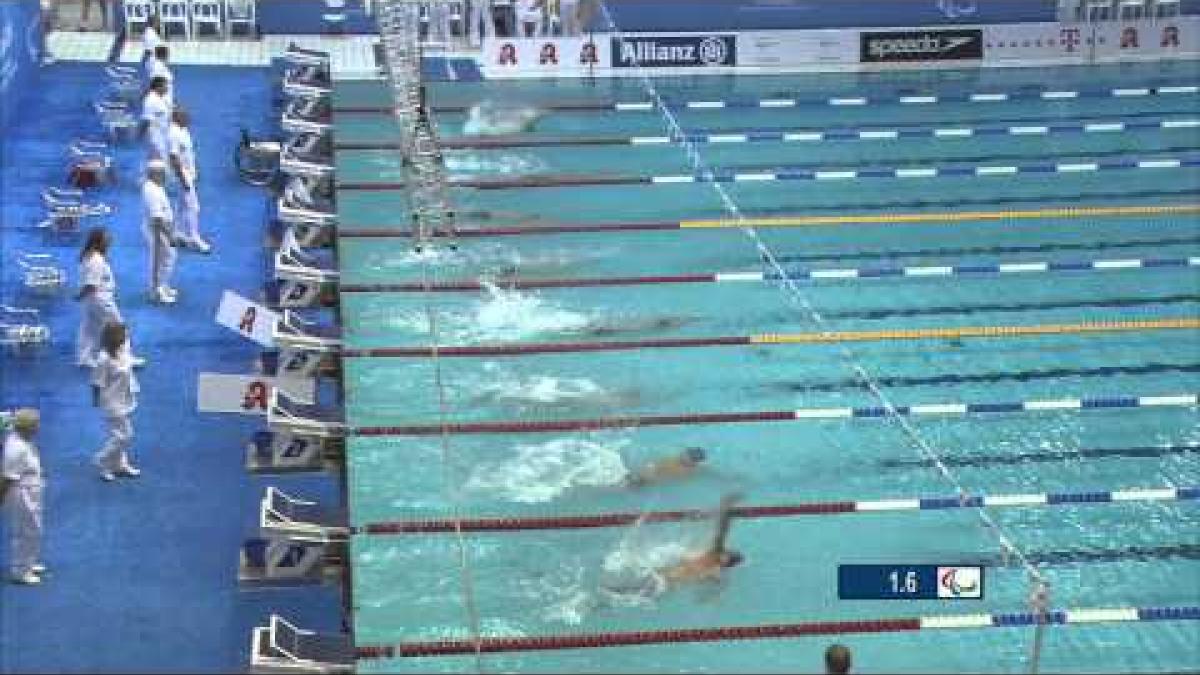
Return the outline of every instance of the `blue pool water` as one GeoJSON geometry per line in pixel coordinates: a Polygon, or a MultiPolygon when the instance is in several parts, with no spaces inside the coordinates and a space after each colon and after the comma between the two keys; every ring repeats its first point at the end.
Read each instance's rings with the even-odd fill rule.
{"type": "MultiPolygon", "coordinates": [[[[751,505],[954,495],[956,487],[927,460],[931,448],[972,495],[1184,486],[1200,483],[1200,433],[1192,407],[918,418],[826,420],[647,426],[590,431],[352,437],[348,450],[351,515],[356,524],[419,518],[582,514],[712,507],[723,492],[741,490],[751,505]],[[628,471],[695,444],[710,449],[707,467],[692,479],[636,491],[620,486],[628,471]]],[[[342,237],[338,252],[345,282],[357,284],[485,280],[483,291],[343,292],[342,317],[351,349],[744,336],[819,331],[873,331],[1196,318],[1200,293],[1194,266],[941,277],[802,280],[790,291],[773,282],[672,283],[521,290],[506,281],[766,272],[756,240],[737,228],[536,234],[460,238],[458,251],[416,256],[403,239],[342,237]]],[[[1027,610],[1030,585],[1024,570],[1001,559],[998,543],[972,510],[949,511],[737,520],[730,541],[748,557],[719,588],[680,589],[652,599],[610,595],[599,589],[610,577],[665,564],[709,535],[706,522],[579,530],[354,537],[355,637],[360,646],[471,635],[517,636],[1027,610]],[[838,601],[836,566],[847,563],[983,564],[987,567],[987,598],[979,602],[838,601]]],[[[353,427],[583,419],[881,405],[854,366],[867,371],[894,405],[1191,394],[1200,382],[1195,330],[1136,330],[1110,333],[784,345],[763,344],[517,355],[350,358],[345,368],[347,418],[353,427]]],[[[1188,158],[1200,153],[1196,127],[1160,123],[1198,118],[1196,94],[916,105],[883,102],[902,96],[1194,84],[1195,62],[1096,68],[660,80],[652,83],[669,101],[854,96],[882,101],[861,106],[678,111],[679,123],[691,133],[740,133],[757,130],[925,129],[1123,123],[1117,131],[717,143],[698,145],[706,164],[745,173],[798,165],[817,170],[1079,163],[1188,158]]],[[[1007,175],[721,183],[746,216],[861,216],[862,222],[757,229],[756,236],[790,270],[1196,257],[1199,234],[1194,210],[881,223],[878,214],[1190,204],[1200,172],[1185,166],[1007,175]]],[[[992,510],[991,515],[1050,583],[1055,607],[1186,605],[1200,601],[1195,503],[1152,502],[992,510]]],[[[806,672],[818,670],[827,638],[386,660],[359,665],[367,671],[638,672],[806,672]]],[[[713,219],[728,216],[711,183],[453,190],[466,227],[713,219]]],[[[1021,672],[1028,669],[1031,629],[993,629],[845,636],[860,672],[1021,672]]],[[[1193,622],[1054,627],[1046,638],[1042,669],[1074,672],[1187,670],[1200,666],[1200,633],[1193,622]]],[[[693,172],[680,145],[656,144],[447,150],[451,177],[669,175],[693,172]]],[[[435,107],[462,107],[488,98],[548,106],[560,101],[645,101],[643,82],[446,83],[430,90],[435,107]]],[[[663,135],[659,113],[610,111],[550,111],[530,135],[544,137],[663,135]]],[[[398,228],[407,223],[403,190],[340,190],[342,228],[398,228]]],[[[341,150],[339,181],[393,183],[403,178],[394,150],[341,150]]],[[[336,118],[338,143],[395,140],[395,124],[383,114],[343,113],[336,118]]],[[[347,83],[336,91],[337,106],[371,106],[387,102],[379,83],[347,83]]],[[[458,138],[466,115],[446,112],[436,118],[443,136],[458,138]]]]}

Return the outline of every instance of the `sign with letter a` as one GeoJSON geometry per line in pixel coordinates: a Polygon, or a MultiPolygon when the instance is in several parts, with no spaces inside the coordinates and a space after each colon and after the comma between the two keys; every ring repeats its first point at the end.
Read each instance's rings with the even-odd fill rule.
{"type": "Polygon", "coordinates": [[[278,314],[263,306],[252,302],[234,292],[225,290],[217,312],[216,322],[265,347],[274,347],[273,336],[274,328],[280,318],[278,314]]]}
{"type": "Polygon", "coordinates": [[[198,412],[261,415],[266,413],[271,397],[272,389],[278,385],[292,398],[304,401],[315,400],[316,384],[314,379],[292,378],[277,382],[275,378],[247,375],[200,373],[198,377],[198,412]]]}

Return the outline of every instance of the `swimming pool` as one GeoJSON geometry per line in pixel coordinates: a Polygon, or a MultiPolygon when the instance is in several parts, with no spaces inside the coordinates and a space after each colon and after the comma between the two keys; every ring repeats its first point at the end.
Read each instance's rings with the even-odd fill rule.
{"type": "MultiPolygon", "coordinates": [[[[563,181],[598,184],[455,188],[453,197],[474,235],[460,237],[458,251],[415,256],[404,239],[364,236],[408,223],[396,151],[387,148],[338,150],[342,321],[349,350],[345,373],[347,423],[360,431],[347,445],[351,515],[355,525],[416,519],[585,515],[713,507],[722,492],[741,490],[750,506],[954,496],[956,486],[934,468],[929,448],[972,496],[1194,486],[1200,482],[1194,405],[1025,409],[1013,402],[1188,396],[1197,391],[1197,163],[1195,62],[1114,67],[774,77],[684,78],[654,81],[714,174],[698,173],[668,134],[638,80],[431,84],[430,94],[447,145],[462,144],[463,109],[489,97],[552,109],[518,145],[446,150],[454,179],[563,181]],[[709,449],[708,467],[693,479],[635,491],[619,487],[627,470],[692,445],[709,449]],[[770,218],[751,235],[720,220],[729,216],[713,180],[749,218],[770,218]],[[888,416],[853,364],[868,372],[909,427],[888,416]],[[714,415],[796,410],[802,418],[726,419],[714,415]],[[796,283],[789,292],[762,259],[762,244],[796,283]],[[422,355],[431,344],[486,349],[422,355]],[[510,225],[543,230],[504,235],[510,225]]],[[[360,646],[469,636],[474,616],[484,636],[524,636],[1028,610],[1029,580],[1020,566],[1003,564],[999,545],[972,508],[735,520],[731,540],[748,557],[720,589],[682,589],[653,598],[599,592],[607,577],[661,564],[709,535],[707,522],[672,522],[592,528],[465,533],[463,550],[453,533],[355,536],[353,550],[356,641],[360,646]],[[982,602],[838,601],[838,563],[985,564],[988,590],[982,602]]],[[[1153,500],[1073,506],[991,509],[989,513],[1049,582],[1053,607],[1196,605],[1200,599],[1195,503],[1153,500]]],[[[363,671],[701,672],[818,670],[822,650],[834,638],[853,646],[858,671],[1014,672],[1027,669],[1032,629],[997,629],[620,647],[359,662],[363,671]]],[[[1046,671],[1180,671],[1200,664],[1195,621],[1052,627],[1041,662],[1046,671]]],[[[342,111],[335,118],[338,145],[386,144],[397,136],[387,115],[342,111]]],[[[340,109],[386,105],[380,83],[342,83],[334,94],[340,109]]]]}

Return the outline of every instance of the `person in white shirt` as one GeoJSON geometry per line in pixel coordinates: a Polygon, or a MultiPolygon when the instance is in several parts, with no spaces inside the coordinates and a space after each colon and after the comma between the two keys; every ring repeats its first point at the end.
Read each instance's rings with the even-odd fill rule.
{"type": "Polygon", "coordinates": [[[163,77],[166,81],[166,89],[163,95],[170,109],[174,104],[174,85],[173,74],[168,65],[169,49],[166,44],[159,44],[154,49],[153,55],[146,63],[146,71],[147,80],[152,82],[155,77],[163,77]]]}
{"type": "Polygon", "coordinates": [[[177,298],[177,291],[170,286],[170,279],[174,269],[176,258],[174,246],[174,218],[172,208],[165,188],[166,178],[166,163],[155,158],[147,163],[145,180],[142,185],[143,213],[143,232],[148,248],[150,268],[150,295],[152,300],[164,304],[173,304],[177,298]]]}
{"type": "Polygon", "coordinates": [[[0,464],[0,502],[8,512],[11,543],[9,556],[10,580],[15,583],[29,585],[39,584],[46,569],[40,562],[42,531],[42,495],[44,484],[39,452],[33,442],[40,426],[40,414],[34,409],[20,409],[15,412],[12,431],[5,436],[0,464]]]}
{"type": "Polygon", "coordinates": [[[179,195],[180,231],[176,238],[192,249],[206,254],[211,251],[211,247],[201,236],[199,230],[200,205],[198,200],[197,187],[198,177],[193,139],[190,133],[190,116],[185,110],[177,107],[172,116],[172,124],[169,130],[169,145],[170,163],[179,184],[179,195]]]}
{"type": "Polygon", "coordinates": [[[141,121],[139,127],[139,138],[147,139],[147,154],[150,159],[159,159],[165,161],[168,155],[168,141],[170,122],[171,106],[165,96],[167,81],[161,77],[156,77],[151,80],[149,89],[143,100],[143,108],[141,121]]]}
{"type": "Polygon", "coordinates": [[[102,410],[108,425],[108,434],[105,444],[93,459],[104,481],[111,482],[117,477],[138,477],[141,472],[130,463],[129,454],[133,441],[132,415],[137,406],[137,395],[141,389],[135,376],[129,352],[126,326],[121,323],[110,323],[105,326],[102,337],[103,348],[91,378],[94,404],[102,410]]]}
{"type": "Polygon", "coordinates": [[[143,53],[141,61],[143,67],[149,70],[149,61],[154,55],[156,48],[163,44],[157,15],[152,15],[148,20],[142,36],[143,53]]]}
{"type": "MultiPolygon", "coordinates": [[[[79,269],[80,289],[76,299],[82,303],[82,315],[77,338],[77,364],[86,367],[94,367],[100,350],[101,333],[106,323],[123,321],[116,303],[116,284],[106,256],[111,243],[111,236],[105,228],[95,228],[89,231],[81,253],[79,269]]],[[[144,360],[138,357],[132,357],[136,366],[144,365],[144,360]]]]}

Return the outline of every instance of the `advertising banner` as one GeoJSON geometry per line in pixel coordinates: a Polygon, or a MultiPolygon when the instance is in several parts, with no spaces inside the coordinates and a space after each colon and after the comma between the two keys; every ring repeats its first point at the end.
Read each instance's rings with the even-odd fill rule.
{"type": "Polygon", "coordinates": [[[1089,23],[1055,23],[1021,24],[985,27],[985,62],[1060,61],[1064,63],[1080,63],[1098,60],[1133,60],[1141,58],[1170,58],[1196,53],[1200,48],[1200,17],[1185,16],[1156,21],[1089,23]]]}
{"type": "Polygon", "coordinates": [[[525,76],[534,75],[550,77],[558,75],[581,75],[597,68],[606,68],[609,63],[608,35],[593,40],[585,37],[567,38],[543,38],[485,39],[482,50],[483,68],[490,77],[525,76]]]}
{"type": "Polygon", "coordinates": [[[274,329],[280,319],[279,315],[263,305],[252,302],[232,291],[226,290],[217,311],[216,322],[265,347],[272,347],[274,343],[274,329]]]}
{"type": "Polygon", "coordinates": [[[817,64],[843,63],[850,64],[857,63],[859,58],[859,46],[857,34],[852,31],[831,30],[827,31],[762,31],[739,34],[737,38],[737,53],[738,65],[756,67],[802,67],[817,64]]]}
{"type": "Polygon", "coordinates": [[[981,29],[919,29],[899,31],[863,31],[860,35],[860,62],[867,63],[968,60],[983,58],[983,34],[981,29]]]}
{"type": "Polygon", "coordinates": [[[736,36],[730,34],[722,35],[642,35],[612,38],[611,55],[611,65],[615,68],[626,68],[640,66],[645,68],[735,66],[737,62],[736,36]]]}

